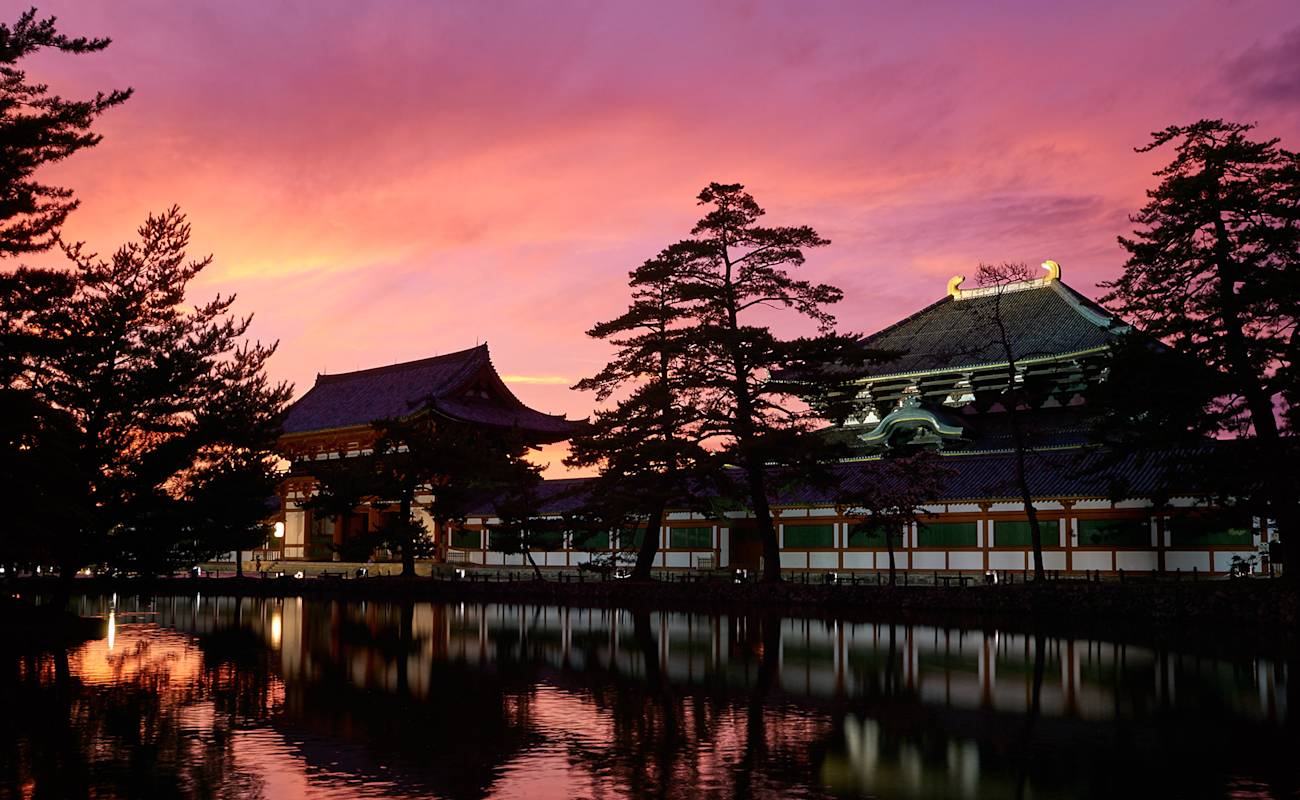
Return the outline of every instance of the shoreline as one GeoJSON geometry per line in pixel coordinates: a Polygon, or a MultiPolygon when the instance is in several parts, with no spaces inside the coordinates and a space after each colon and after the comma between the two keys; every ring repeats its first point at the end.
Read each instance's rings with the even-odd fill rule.
{"type": "MultiPolygon", "coordinates": [[[[126,594],[140,596],[206,594],[210,596],[279,598],[288,597],[348,601],[501,603],[815,619],[1003,629],[1017,632],[1229,648],[1236,646],[1291,655],[1300,654],[1300,591],[1276,581],[1215,581],[1163,584],[1050,582],[1041,587],[1030,584],[964,587],[726,583],[720,581],[684,583],[613,580],[576,583],[524,580],[509,582],[450,581],[391,576],[344,580],[234,578],[78,579],[71,590],[74,595],[126,594]]],[[[19,579],[6,585],[25,594],[51,594],[56,582],[48,579],[19,579]]]]}

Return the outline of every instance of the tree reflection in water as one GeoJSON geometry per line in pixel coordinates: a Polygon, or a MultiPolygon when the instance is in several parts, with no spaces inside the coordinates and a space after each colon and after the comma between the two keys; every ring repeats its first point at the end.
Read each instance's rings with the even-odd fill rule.
{"type": "MultiPolygon", "coordinates": [[[[500,605],[480,606],[196,598],[123,603],[114,636],[61,655],[8,655],[0,727],[0,794],[37,797],[450,797],[769,797],[851,795],[902,797],[1070,797],[1102,794],[1222,794],[1234,786],[1260,786],[1257,796],[1284,796],[1297,786],[1289,754],[1297,744],[1286,665],[1248,657],[1226,661],[1095,641],[909,626],[784,619],[771,614],[737,617],[500,605]]],[[[106,613],[107,601],[87,598],[86,611],[106,613]]]]}

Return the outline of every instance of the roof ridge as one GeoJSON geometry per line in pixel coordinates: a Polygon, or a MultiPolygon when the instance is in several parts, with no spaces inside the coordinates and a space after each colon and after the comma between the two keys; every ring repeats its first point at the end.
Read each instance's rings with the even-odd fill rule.
{"type": "Polygon", "coordinates": [[[1053,282],[1060,287],[1053,286],[1055,290],[1064,299],[1082,316],[1090,322],[1109,331],[1117,329],[1131,327],[1120,317],[1103,306],[1072,287],[1059,281],[1053,282]]]}
{"type": "Polygon", "coordinates": [[[341,373],[318,373],[316,380],[316,385],[338,382],[358,377],[366,377],[395,372],[431,365],[435,363],[450,361],[471,357],[478,353],[485,352],[488,344],[484,343],[471,348],[421,359],[341,373]]]}

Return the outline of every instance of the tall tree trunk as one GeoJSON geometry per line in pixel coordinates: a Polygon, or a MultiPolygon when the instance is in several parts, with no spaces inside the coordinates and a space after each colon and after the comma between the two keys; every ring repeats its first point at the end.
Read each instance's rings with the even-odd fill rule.
{"type": "Polygon", "coordinates": [[[642,540],[638,549],[637,558],[631,577],[634,580],[646,581],[651,579],[651,571],[658,551],[665,509],[665,504],[661,501],[647,518],[642,540]]]}
{"type": "Polygon", "coordinates": [[[545,580],[538,565],[533,557],[531,547],[523,547],[523,553],[528,563],[532,567],[534,574],[534,579],[540,582],[545,580]]]}
{"type": "Polygon", "coordinates": [[[235,552],[236,577],[240,578],[244,577],[242,558],[242,550],[236,549],[235,552]]]}
{"type": "Polygon", "coordinates": [[[1043,540],[1040,523],[1027,477],[1026,450],[1019,427],[1013,413],[1012,422],[1015,454],[1016,480],[1030,528],[1035,580],[1036,583],[1045,580],[1045,572],[1043,554],[1043,540]]]}
{"type": "MultiPolygon", "coordinates": [[[[1285,476],[1290,474],[1272,399],[1252,366],[1235,288],[1238,279],[1231,255],[1231,243],[1221,211],[1216,213],[1214,221],[1217,286],[1222,319],[1227,367],[1246,403],[1264,463],[1263,473],[1265,498],[1275,523],[1278,539],[1283,542],[1290,538],[1299,517],[1295,500],[1287,489],[1285,476]]],[[[1300,571],[1288,568],[1300,563],[1284,544],[1282,548],[1283,576],[1290,581],[1300,581],[1300,571]]],[[[1267,515],[1265,515],[1265,533],[1267,529],[1267,515]]]]}

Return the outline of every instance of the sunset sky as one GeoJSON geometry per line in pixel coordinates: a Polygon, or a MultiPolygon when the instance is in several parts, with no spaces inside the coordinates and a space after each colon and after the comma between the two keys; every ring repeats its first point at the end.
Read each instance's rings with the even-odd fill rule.
{"type": "Polygon", "coordinates": [[[146,214],[178,203],[192,218],[195,254],[216,256],[198,286],[202,295],[236,291],[259,339],[281,341],[272,373],[306,391],[316,375],[414,359],[489,342],[495,363],[523,400],[545,411],[585,417],[594,401],[566,387],[602,366],[609,350],[582,332],[624,308],[626,272],[686,232],[698,214],[693,198],[709,180],[744,182],[777,224],[810,224],[834,243],[810,257],[804,274],[846,290],[837,314],[843,329],[870,332],[943,295],[945,279],[985,261],[1060,261],[1066,282],[1091,295],[1124,261],[1116,240],[1166,154],[1134,154],[1153,129],[1210,115],[1260,123],[1260,132],[1300,149],[1300,2],[950,3],[914,3],[588,2],[92,2],[40,2],[67,33],[112,36],[110,49],[92,56],[43,55],[26,63],[31,74],[69,97],[130,85],[136,96],[101,120],[103,144],[39,175],[75,189],[82,202],[64,232],[105,253],[129,238],[146,214]]]}

